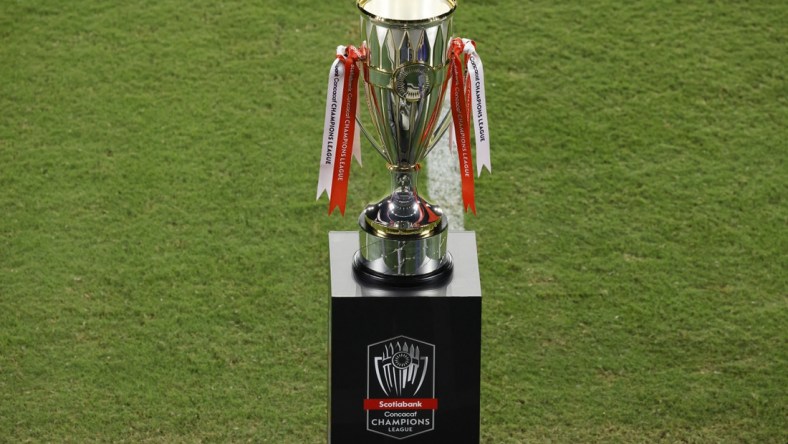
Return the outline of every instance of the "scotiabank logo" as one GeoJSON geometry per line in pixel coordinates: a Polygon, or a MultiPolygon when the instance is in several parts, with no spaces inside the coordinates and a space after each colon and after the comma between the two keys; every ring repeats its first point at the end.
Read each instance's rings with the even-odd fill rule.
{"type": "Polygon", "coordinates": [[[367,416],[367,430],[397,439],[403,439],[433,430],[438,402],[435,396],[435,345],[404,336],[398,336],[368,346],[367,365],[367,398],[363,401],[367,416]]]}

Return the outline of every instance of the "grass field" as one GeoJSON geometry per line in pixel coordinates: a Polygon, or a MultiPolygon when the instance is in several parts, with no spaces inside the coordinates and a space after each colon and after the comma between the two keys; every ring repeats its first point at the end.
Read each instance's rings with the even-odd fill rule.
{"type": "MultiPolygon", "coordinates": [[[[325,442],[328,263],[327,231],[355,229],[355,212],[387,190],[383,161],[365,144],[365,168],[353,167],[348,217],[327,217],[327,201],[314,202],[327,74],[337,44],[360,42],[353,1],[84,1],[0,1],[0,442],[231,442],[316,443],[325,442]]],[[[477,182],[478,217],[466,217],[465,226],[477,232],[484,295],[482,409],[483,443],[584,442],[785,443],[788,439],[788,204],[788,27],[788,7],[784,1],[466,1],[459,2],[455,31],[476,40],[486,68],[494,173],[477,182]]]]}

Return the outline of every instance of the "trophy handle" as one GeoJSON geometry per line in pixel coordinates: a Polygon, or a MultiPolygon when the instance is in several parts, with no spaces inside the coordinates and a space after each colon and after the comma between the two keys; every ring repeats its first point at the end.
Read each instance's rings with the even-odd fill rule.
{"type": "Polygon", "coordinates": [[[367,130],[364,126],[360,120],[358,116],[356,116],[356,121],[364,136],[370,143],[384,158],[388,160],[388,156],[380,143],[376,140],[373,137],[367,130]]]}
{"type": "Polygon", "coordinates": [[[441,119],[439,124],[433,133],[428,144],[428,148],[425,152],[424,156],[428,155],[447,131],[451,123],[451,111],[447,110],[443,117],[441,119]]]}

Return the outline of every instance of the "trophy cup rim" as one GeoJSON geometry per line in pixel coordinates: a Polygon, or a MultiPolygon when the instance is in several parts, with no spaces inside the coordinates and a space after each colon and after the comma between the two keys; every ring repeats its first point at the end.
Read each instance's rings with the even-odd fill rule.
{"type": "Polygon", "coordinates": [[[441,21],[445,20],[453,14],[456,9],[457,4],[457,0],[439,0],[449,5],[450,9],[446,12],[435,16],[411,20],[396,19],[385,17],[372,13],[365,9],[365,5],[376,0],[357,0],[356,4],[361,13],[373,21],[385,24],[407,27],[408,26],[417,26],[441,21]]]}

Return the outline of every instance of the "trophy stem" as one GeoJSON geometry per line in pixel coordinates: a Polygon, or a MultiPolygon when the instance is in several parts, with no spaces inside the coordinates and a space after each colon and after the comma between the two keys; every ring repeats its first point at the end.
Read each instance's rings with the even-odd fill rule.
{"type": "Polygon", "coordinates": [[[389,201],[388,210],[390,218],[389,221],[401,228],[410,228],[421,219],[420,205],[417,189],[419,166],[409,166],[403,167],[391,166],[389,167],[391,178],[391,195],[389,201]]]}

